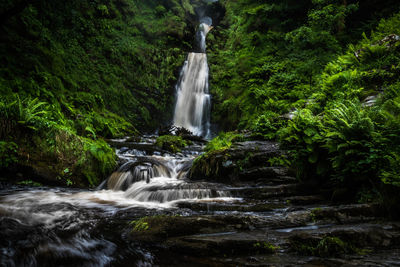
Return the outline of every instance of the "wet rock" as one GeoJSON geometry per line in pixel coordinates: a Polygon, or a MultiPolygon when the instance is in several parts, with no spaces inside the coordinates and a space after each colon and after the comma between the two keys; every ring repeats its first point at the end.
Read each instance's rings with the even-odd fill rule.
{"type": "Polygon", "coordinates": [[[386,223],[382,224],[370,224],[348,225],[341,225],[317,229],[318,230],[301,231],[293,232],[289,238],[289,241],[292,249],[304,254],[311,254],[323,256],[331,256],[335,255],[339,252],[344,253],[362,253],[361,249],[370,248],[368,249],[375,248],[381,249],[383,248],[396,247],[400,245],[399,239],[400,235],[399,223],[386,223]]]}
{"type": "Polygon", "coordinates": [[[0,247],[2,248],[0,251],[0,266],[20,266],[24,265],[29,262],[31,258],[23,256],[30,253],[37,247],[39,243],[43,238],[43,232],[41,232],[40,226],[32,226],[26,225],[22,223],[17,220],[10,218],[4,217],[0,219],[0,247]]]}
{"type": "Polygon", "coordinates": [[[285,171],[275,168],[265,168],[268,160],[282,154],[277,143],[266,141],[246,141],[244,142],[236,142],[228,149],[220,151],[216,151],[208,153],[196,159],[189,173],[189,178],[193,180],[199,180],[204,179],[222,182],[233,182],[253,180],[255,179],[262,178],[266,180],[275,178],[285,171]]]}
{"type": "Polygon", "coordinates": [[[352,204],[348,205],[342,205],[330,207],[316,208],[311,211],[312,215],[315,220],[320,220],[324,221],[329,220],[338,223],[351,223],[363,221],[369,221],[373,219],[379,218],[383,218],[385,215],[385,210],[381,208],[381,206],[377,204],[352,204]]]}
{"type": "Polygon", "coordinates": [[[209,212],[218,211],[228,211],[251,212],[261,212],[272,211],[279,208],[283,208],[285,206],[281,203],[262,203],[257,202],[243,203],[236,203],[230,204],[214,202],[209,203],[189,202],[183,202],[178,204],[178,208],[188,208],[192,210],[199,211],[205,211],[209,212]]]}
{"type": "Polygon", "coordinates": [[[222,216],[218,217],[204,216],[195,216],[191,217],[179,216],[150,216],[148,217],[144,217],[132,223],[132,230],[130,235],[133,240],[145,242],[165,241],[169,238],[173,237],[190,235],[198,233],[213,233],[219,231],[232,231],[238,224],[242,225],[246,225],[246,223],[243,219],[232,216],[222,216]],[[142,227],[139,225],[144,225],[148,227],[142,227]]]}
{"type": "Polygon", "coordinates": [[[255,199],[264,199],[280,197],[291,196],[298,194],[302,194],[302,187],[297,184],[280,184],[282,185],[262,186],[247,187],[239,188],[231,188],[230,191],[233,196],[248,198],[255,199]]]}
{"type": "Polygon", "coordinates": [[[251,253],[257,254],[258,253],[275,253],[276,247],[268,242],[267,235],[263,234],[256,235],[253,233],[237,232],[239,233],[227,232],[219,233],[207,235],[199,235],[189,236],[173,239],[168,241],[167,245],[169,249],[195,255],[202,255],[206,256],[213,255],[241,255],[251,253]]]}
{"type": "Polygon", "coordinates": [[[122,152],[120,153],[124,153],[132,149],[140,151],[143,151],[149,154],[153,154],[155,152],[160,152],[164,153],[168,151],[163,150],[154,144],[150,143],[144,143],[132,142],[122,141],[108,140],[108,143],[113,147],[117,148],[121,150],[122,149],[128,148],[129,149],[122,152]]]}
{"type": "Polygon", "coordinates": [[[127,147],[122,147],[119,149],[119,153],[124,153],[128,151],[130,149],[127,147]]]}
{"type": "Polygon", "coordinates": [[[326,202],[326,200],[324,196],[320,195],[308,195],[304,196],[297,196],[287,197],[285,198],[285,202],[288,204],[305,205],[314,204],[318,204],[322,202],[326,202]]]}

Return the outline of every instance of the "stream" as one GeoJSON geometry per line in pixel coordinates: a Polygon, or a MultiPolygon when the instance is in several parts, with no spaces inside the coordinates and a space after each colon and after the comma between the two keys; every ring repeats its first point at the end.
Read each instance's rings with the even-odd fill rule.
{"type": "MultiPolygon", "coordinates": [[[[62,265],[71,266],[77,264],[87,266],[105,266],[111,263],[116,264],[131,263],[135,266],[149,266],[153,264],[153,255],[145,249],[138,247],[123,236],[128,234],[129,222],[140,217],[162,214],[173,215],[193,215],[193,210],[177,208],[180,203],[206,203],[210,201],[231,202],[238,199],[231,197],[225,186],[203,182],[194,183],[178,178],[187,170],[184,165],[191,161],[202,147],[196,143],[178,155],[165,154],[161,156],[159,151],[155,151],[150,155],[144,150],[126,148],[117,150],[118,157],[125,163],[102,185],[103,189],[87,190],[65,188],[31,187],[14,186],[0,191],[0,223],[1,235],[0,266],[45,266],[62,265]]],[[[153,146],[154,137],[144,137],[139,144],[153,146]]]]}
{"type": "Polygon", "coordinates": [[[291,178],[281,174],[263,182],[240,182],[232,184],[187,180],[185,175],[192,161],[201,151],[203,144],[197,142],[175,154],[164,151],[154,145],[156,136],[144,136],[134,143],[125,139],[111,140],[117,151],[121,167],[96,189],[90,190],[67,188],[16,186],[8,186],[0,191],[0,266],[300,266],[342,266],[399,266],[400,255],[396,245],[400,232],[400,223],[382,220],[380,209],[373,205],[363,204],[350,204],[333,205],[318,195],[302,188],[291,178]],[[370,249],[367,254],[338,254],[325,258],[301,255],[292,251],[293,240],[302,239],[307,242],[327,235],[337,235],[349,238],[370,249]],[[142,218],[149,218],[151,223],[145,228],[134,231],[136,223],[142,218]],[[260,244],[272,244],[276,249],[274,253],[262,248],[260,244]]]}

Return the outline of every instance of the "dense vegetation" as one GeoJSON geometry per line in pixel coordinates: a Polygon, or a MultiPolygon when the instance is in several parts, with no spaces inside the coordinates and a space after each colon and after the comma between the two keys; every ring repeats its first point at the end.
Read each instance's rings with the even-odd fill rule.
{"type": "MultiPolygon", "coordinates": [[[[289,0],[281,1],[263,1],[247,0],[233,1],[225,0],[226,16],[210,37],[211,87],[214,97],[212,117],[224,130],[238,129],[250,129],[259,138],[278,140],[289,153],[281,162],[287,162],[296,172],[299,179],[316,181],[337,188],[333,197],[355,198],[361,201],[382,200],[393,201],[400,184],[399,113],[400,74],[399,70],[400,54],[400,20],[399,7],[395,2],[316,0],[302,2],[289,0]]],[[[213,143],[224,143],[220,140],[213,143]]]]}
{"type": "Polygon", "coordinates": [[[195,16],[193,7],[188,0],[145,1],[111,0],[59,1],[9,1],[1,1],[0,8],[1,19],[0,66],[0,151],[2,151],[0,167],[15,167],[16,163],[31,167],[38,176],[57,177],[65,183],[88,184],[95,185],[115,167],[114,151],[101,139],[128,134],[135,134],[137,130],[150,131],[168,119],[173,106],[174,85],[187,50],[191,50],[194,27],[191,22],[195,16]]]}

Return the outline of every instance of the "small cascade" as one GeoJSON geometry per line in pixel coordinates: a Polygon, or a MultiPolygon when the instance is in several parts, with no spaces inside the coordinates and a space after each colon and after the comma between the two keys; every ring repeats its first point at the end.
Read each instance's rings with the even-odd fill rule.
{"type": "Polygon", "coordinates": [[[144,202],[155,202],[162,203],[185,199],[201,199],[210,198],[229,197],[230,195],[228,191],[216,190],[200,184],[187,183],[177,179],[165,179],[165,177],[157,177],[159,178],[154,178],[150,184],[144,182],[144,181],[133,184],[125,193],[125,197],[135,199],[133,200],[144,202]]]}
{"type": "Polygon", "coordinates": [[[230,197],[230,193],[225,190],[218,190],[211,188],[209,184],[199,183],[191,183],[187,182],[183,179],[186,173],[189,169],[191,165],[191,161],[174,159],[170,159],[165,163],[162,162],[162,158],[151,157],[135,159],[138,161],[130,161],[121,166],[118,171],[114,172],[108,179],[106,183],[106,189],[111,189],[115,191],[124,191],[123,198],[131,199],[140,202],[151,202],[162,203],[186,199],[198,199],[230,197]]]}
{"type": "Polygon", "coordinates": [[[212,28],[212,20],[208,16],[201,19],[197,34],[197,39],[200,53],[193,52],[189,53],[181,72],[176,88],[177,94],[177,98],[174,115],[173,123],[174,125],[188,129],[196,135],[208,137],[210,133],[210,113],[211,105],[208,85],[209,71],[206,52],[206,35],[212,28]]]}
{"type": "MultiPolygon", "coordinates": [[[[98,189],[119,194],[119,197],[137,204],[142,203],[145,205],[154,205],[162,207],[168,206],[180,200],[192,201],[197,200],[223,199],[231,197],[230,191],[222,186],[217,184],[201,182],[191,182],[186,180],[186,173],[189,171],[196,154],[191,153],[201,147],[201,143],[193,143],[183,151],[177,154],[167,154],[159,155],[160,151],[154,151],[144,156],[143,153],[132,153],[133,150],[140,152],[140,148],[157,148],[154,144],[157,139],[153,136],[148,136],[143,138],[136,143],[130,142],[131,148],[123,147],[116,151],[120,159],[126,160],[126,162],[104,182],[98,189]]],[[[124,143],[124,140],[119,141],[124,143]]]]}
{"type": "Polygon", "coordinates": [[[143,181],[148,184],[153,177],[171,177],[171,173],[169,169],[164,165],[159,162],[149,160],[148,162],[144,161],[138,162],[130,161],[120,167],[118,171],[114,172],[107,180],[107,187],[108,189],[125,191],[135,182],[143,181]]]}
{"type": "Polygon", "coordinates": [[[209,31],[214,27],[210,26],[212,25],[212,22],[211,18],[207,17],[204,17],[200,22],[199,28],[197,32],[197,39],[199,48],[201,53],[206,53],[206,36],[209,31]]]}

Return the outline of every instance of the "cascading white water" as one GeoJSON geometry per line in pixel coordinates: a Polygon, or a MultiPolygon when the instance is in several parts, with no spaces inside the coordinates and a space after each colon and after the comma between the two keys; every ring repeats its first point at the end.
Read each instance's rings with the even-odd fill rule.
{"type": "Polygon", "coordinates": [[[207,57],[205,52],[206,48],[206,36],[211,28],[211,21],[210,25],[205,22],[200,24],[198,33],[199,45],[201,53],[189,53],[182,69],[179,81],[177,85],[177,99],[174,116],[174,125],[188,129],[196,135],[208,136],[210,129],[209,116],[211,105],[210,100],[210,96],[208,92],[208,84],[209,70],[207,62],[207,57]]]}
{"type": "Polygon", "coordinates": [[[222,198],[230,197],[230,192],[223,190],[218,190],[211,188],[208,184],[198,183],[189,183],[179,178],[188,170],[186,168],[188,161],[184,159],[178,159],[168,158],[166,163],[160,162],[166,158],[160,157],[150,157],[148,162],[129,162],[121,167],[118,171],[113,173],[108,179],[107,184],[107,188],[116,191],[125,191],[123,194],[125,198],[140,202],[166,203],[178,200],[199,199],[222,198]]]}
{"type": "Polygon", "coordinates": [[[212,29],[211,22],[207,22],[202,22],[199,26],[198,36],[200,37],[199,43],[200,49],[202,53],[206,53],[206,36],[208,32],[212,29]],[[209,23],[211,24],[206,24],[209,23]]]}

